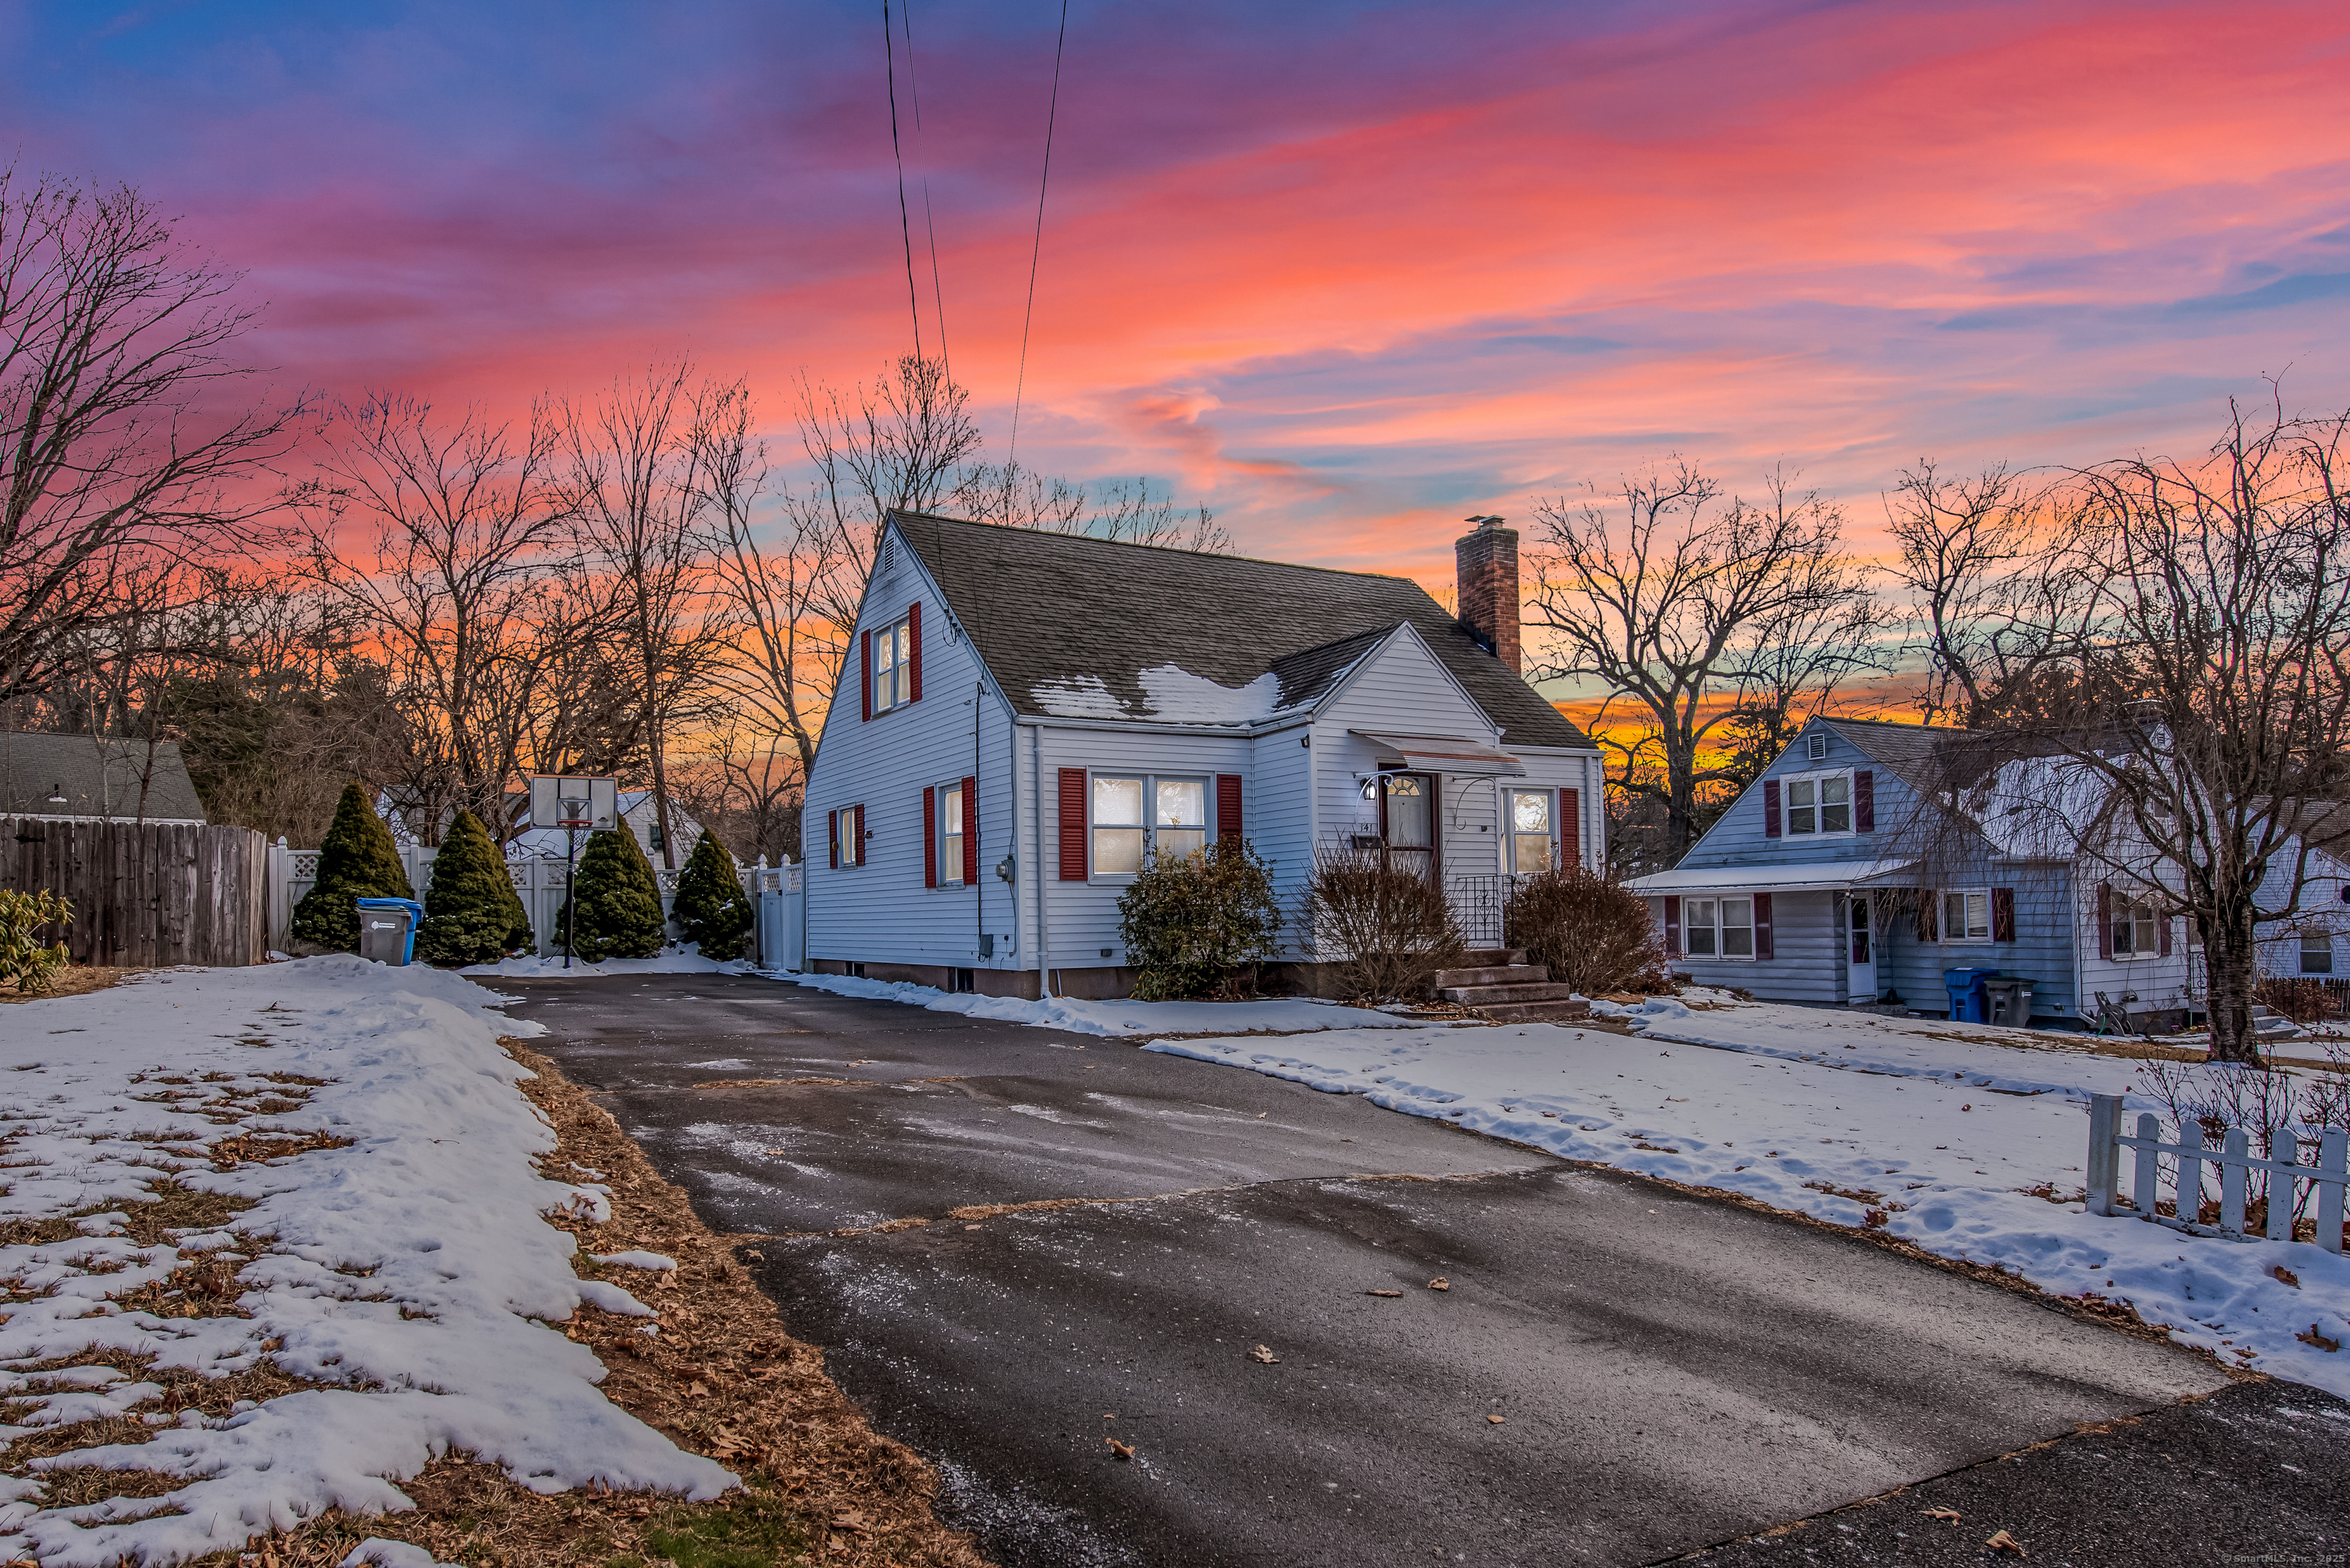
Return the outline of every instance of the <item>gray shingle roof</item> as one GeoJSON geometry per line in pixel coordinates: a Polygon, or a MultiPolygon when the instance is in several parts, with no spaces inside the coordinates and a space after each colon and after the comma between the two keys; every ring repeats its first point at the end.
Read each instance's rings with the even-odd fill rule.
{"type": "Polygon", "coordinates": [[[1881,765],[1893,772],[1921,796],[1930,798],[1949,787],[1952,742],[1972,739],[1975,732],[1878,720],[1824,719],[1820,722],[1881,765]]]}
{"type": "Polygon", "coordinates": [[[149,774],[150,753],[145,742],[74,735],[0,732],[0,814],[58,817],[204,821],[205,813],[175,742],[162,742],[155,746],[142,804],[141,777],[149,774]]]}
{"type": "Polygon", "coordinates": [[[1589,740],[1518,676],[1477,645],[1419,585],[1405,578],[1139,545],[899,512],[892,521],[920,557],[1008,697],[1024,714],[1045,715],[1036,689],[1100,684],[1129,713],[1145,717],[1153,711],[1139,675],[1169,665],[1234,690],[1273,672],[1284,709],[1317,697],[1388,631],[1409,623],[1503,733],[1504,744],[1587,747],[1589,740]]]}

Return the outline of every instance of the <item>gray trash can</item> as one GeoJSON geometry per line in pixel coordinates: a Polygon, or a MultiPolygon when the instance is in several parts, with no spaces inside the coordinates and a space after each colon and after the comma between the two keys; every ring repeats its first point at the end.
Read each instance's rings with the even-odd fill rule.
{"type": "Polygon", "coordinates": [[[412,960],[415,932],[423,914],[421,904],[409,899],[360,898],[357,901],[359,932],[359,957],[395,967],[408,965],[412,960]]]}
{"type": "Polygon", "coordinates": [[[1990,978],[1982,981],[1987,1013],[1986,1022],[2017,1027],[2028,1027],[2033,1012],[2034,982],[2027,978],[1990,978]]]}

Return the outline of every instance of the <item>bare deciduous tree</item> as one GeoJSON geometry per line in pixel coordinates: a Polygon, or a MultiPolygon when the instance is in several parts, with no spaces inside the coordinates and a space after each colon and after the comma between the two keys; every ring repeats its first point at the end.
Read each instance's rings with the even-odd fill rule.
{"type": "Polygon", "coordinates": [[[1618,754],[1617,788],[1657,794],[1665,808],[1663,860],[1676,864],[1697,835],[1703,785],[1736,782],[1734,771],[1702,763],[1717,731],[1759,708],[1773,730],[1783,730],[1796,703],[1824,704],[1845,675],[1877,663],[1876,639],[1883,613],[1863,569],[1842,554],[1842,511],[1814,492],[1794,493],[1783,473],[1769,475],[1764,501],[1723,500],[1721,485],[1685,461],[1669,472],[1626,479],[1612,506],[1592,490],[1583,499],[1553,498],[1537,506],[1541,538],[1531,553],[1537,581],[1528,616],[1544,675],[1596,681],[1637,713],[1641,730],[1630,742],[1601,736],[1618,754]]]}

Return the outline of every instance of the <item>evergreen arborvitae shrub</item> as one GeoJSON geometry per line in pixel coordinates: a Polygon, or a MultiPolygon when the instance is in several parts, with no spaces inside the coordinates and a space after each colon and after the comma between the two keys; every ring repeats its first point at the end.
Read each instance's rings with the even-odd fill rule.
{"type": "Polygon", "coordinates": [[[504,860],[482,823],[470,812],[457,813],[433,862],[430,885],[424,898],[425,918],[418,932],[416,953],[419,958],[436,964],[453,965],[496,962],[509,951],[527,946],[531,936],[528,920],[504,860]]]}
{"type": "Polygon", "coordinates": [[[575,957],[590,964],[612,957],[642,959],[659,956],[665,941],[664,919],[653,871],[631,831],[624,827],[593,833],[576,869],[573,898],[558,919],[556,937],[560,941],[567,917],[575,957]]]}
{"type": "Polygon", "coordinates": [[[741,958],[754,919],[753,908],[743,888],[731,856],[712,834],[702,833],[679,878],[673,912],[686,940],[696,943],[702,956],[715,960],[741,958]]]}
{"type": "Polygon", "coordinates": [[[388,826],[375,812],[366,787],[355,782],[344,787],[332,825],[322,846],[316,883],[296,908],[290,928],[292,938],[328,950],[358,951],[359,924],[355,900],[359,898],[413,898],[414,895],[388,826]]]}
{"type": "Polygon", "coordinates": [[[1258,965],[1274,956],[1281,919],[1268,867],[1245,841],[1232,838],[1188,855],[1156,854],[1119,900],[1120,933],[1131,963],[1140,970],[1134,994],[1141,1000],[1157,1001],[1254,992],[1258,965]]]}

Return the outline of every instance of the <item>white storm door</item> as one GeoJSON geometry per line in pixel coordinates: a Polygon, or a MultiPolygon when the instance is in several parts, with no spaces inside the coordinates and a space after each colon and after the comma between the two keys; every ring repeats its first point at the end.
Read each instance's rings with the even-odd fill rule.
{"type": "Polygon", "coordinates": [[[1870,898],[1856,893],[1846,899],[1846,929],[1844,934],[1848,971],[1848,996],[1851,1000],[1874,1002],[1879,994],[1870,898]]]}

